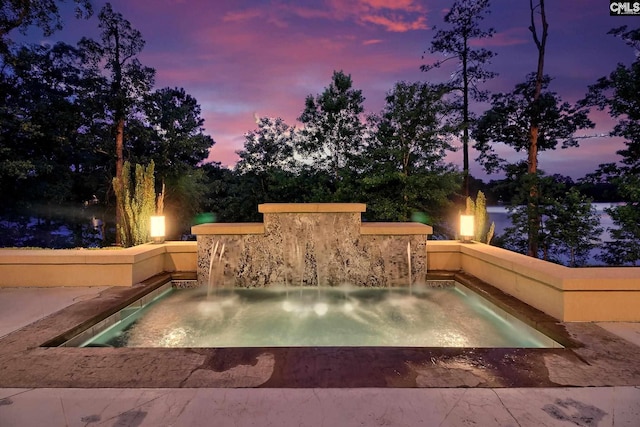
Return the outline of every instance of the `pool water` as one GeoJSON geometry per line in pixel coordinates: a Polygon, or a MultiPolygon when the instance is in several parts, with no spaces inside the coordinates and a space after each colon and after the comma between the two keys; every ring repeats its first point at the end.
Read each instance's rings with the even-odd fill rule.
{"type": "Polygon", "coordinates": [[[82,344],[84,346],[145,347],[264,347],[335,346],[471,347],[561,347],[558,343],[501,310],[463,286],[457,285],[439,288],[331,288],[226,289],[211,292],[204,289],[171,289],[140,309],[121,314],[119,322],[82,344]]]}

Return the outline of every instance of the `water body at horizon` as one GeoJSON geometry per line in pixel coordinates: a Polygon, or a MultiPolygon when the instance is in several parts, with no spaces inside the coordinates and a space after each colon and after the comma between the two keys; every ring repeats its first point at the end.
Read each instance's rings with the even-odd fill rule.
{"type": "MultiPolygon", "coordinates": [[[[496,206],[487,206],[487,211],[489,218],[489,223],[495,222],[495,235],[497,236],[503,234],[506,228],[512,226],[507,206],[500,205],[496,206]]],[[[600,225],[603,229],[603,231],[600,235],[601,243],[612,240],[608,228],[614,228],[614,223],[610,216],[605,210],[607,208],[618,206],[624,203],[592,203],[592,206],[595,208],[600,220],[600,225]]],[[[600,250],[595,248],[591,253],[587,262],[588,265],[604,265],[601,261],[597,260],[596,257],[600,250]]]]}

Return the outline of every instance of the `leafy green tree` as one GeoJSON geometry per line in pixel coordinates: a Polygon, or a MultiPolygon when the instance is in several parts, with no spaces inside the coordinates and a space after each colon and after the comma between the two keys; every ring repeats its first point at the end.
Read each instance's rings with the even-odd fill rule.
{"type": "Polygon", "coordinates": [[[164,211],[167,218],[167,224],[166,237],[170,240],[182,240],[185,236],[190,234],[190,228],[193,224],[195,219],[199,213],[203,212],[204,204],[208,191],[206,173],[200,167],[190,169],[173,178],[169,179],[166,186],[166,196],[164,199],[164,211]]]}
{"type": "Polygon", "coordinates": [[[507,188],[511,198],[510,203],[507,207],[511,226],[505,228],[503,236],[498,240],[497,244],[513,251],[521,253],[527,253],[531,236],[531,208],[528,203],[530,196],[531,180],[534,179],[540,198],[536,205],[536,217],[539,222],[535,227],[536,233],[535,238],[537,243],[542,249],[542,258],[549,260],[547,248],[548,244],[546,230],[543,224],[544,218],[544,211],[553,200],[554,192],[550,189],[555,187],[552,178],[544,176],[544,172],[539,170],[535,177],[527,173],[528,163],[523,160],[518,163],[506,166],[505,171],[507,175],[501,187],[507,188]]]}
{"type": "Polygon", "coordinates": [[[458,175],[453,166],[444,161],[447,151],[452,149],[450,141],[451,130],[447,123],[450,106],[444,99],[446,88],[425,83],[398,82],[386,98],[386,104],[380,116],[371,118],[373,136],[365,151],[362,178],[363,193],[368,204],[368,218],[404,221],[409,220],[414,212],[427,212],[433,221],[439,221],[449,204],[448,198],[459,184],[458,175]]]}
{"type": "Polygon", "coordinates": [[[235,172],[228,168],[224,167],[218,162],[204,163],[199,169],[204,174],[203,181],[206,190],[201,200],[201,209],[193,219],[193,223],[214,222],[218,221],[227,222],[242,222],[261,221],[255,206],[251,210],[245,211],[239,207],[244,198],[239,197],[238,187],[236,185],[238,181],[235,172]]]}
{"type": "Polygon", "coordinates": [[[363,144],[365,126],[361,119],[360,115],[364,112],[362,91],[354,89],[351,76],[340,71],[333,73],[332,82],[323,92],[315,97],[309,95],[305,101],[305,108],[298,120],[304,124],[304,128],[300,132],[300,138],[297,145],[302,155],[310,159],[316,167],[329,173],[333,178],[333,197],[337,200],[348,200],[352,195],[349,186],[355,172],[353,168],[355,157],[361,153],[363,144]]]}
{"type": "Polygon", "coordinates": [[[497,153],[494,147],[497,143],[502,143],[512,148],[517,152],[527,151],[530,143],[529,127],[532,115],[536,115],[538,124],[537,151],[555,150],[560,144],[562,149],[579,146],[579,140],[573,136],[578,129],[591,128],[595,125],[589,120],[585,109],[565,102],[555,93],[547,90],[551,80],[547,75],[542,86],[544,91],[534,106],[535,86],[535,76],[530,74],[525,82],[517,84],[512,92],[494,94],[491,98],[491,108],[484,113],[479,118],[473,130],[473,135],[477,142],[474,146],[479,152],[478,160],[487,172],[492,173],[508,170],[509,163],[497,153]]]}
{"type": "MultiPolygon", "coordinates": [[[[599,218],[590,198],[583,196],[570,178],[559,175],[546,176],[543,171],[538,171],[537,183],[540,197],[538,207],[540,214],[540,223],[536,230],[542,259],[572,266],[584,265],[593,249],[597,247],[602,230],[599,218]]],[[[500,245],[518,252],[525,252],[528,246],[529,224],[529,215],[526,203],[529,197],[529,186],[527,181],[531,175],[524,173],[528,165],[523,160],[517,170],[512,170],[507,179],[515,181],[511,184],[514,194],[512,204],[508,207],[511,226],[506,228],[504,234],[497,239],[500,245]]]]}
{"type": "MultiPolygon", "coordinates": [[[[617,228],[609,229],[609,231],[613,240],[604,243],[604,251],[599,258],[608,264],[619,265],[629,265],[638,266],[640,259],[640,209],[636,203],[628,203],[611,208],[605,210],[609,214],[617,228]]],[[[635,183],[636,189],[640,183],[635,183]]]]}
{"type": "Polygon", "coordinates": [[[89,160],[93,155],[92,148],[84,144],[85,138],[84,122],[88,109],[82,101],[86,83],[85,74],[77,50],[67,44],[59,43],[52,46],[24,46],[12,53],[12,59],[0,76],[0,84],[8,90],[2,92],[2,102],[0,109],[0,189],[6,202],[0,210],[4,217],[28,221],[33,218],[39,218],[38,227],[42,229],[44,238],[40,241],[34,238],[30,243],[40,246],[81,246],[85,230],[77,224],[77,220],[86,220],[80,214],[80,205],[96,193],[96,189],[89,186],[94,174],[93,167],[89,165],[89,160]],[[47,235],[64,223],[74,234],[73,242],[52,241],[47,235]]]}
{"type": "Polygon", "coordinates": [[[296,167],[294,156],[296,133],[295,128],[287,124],[280,118],[260,117],[257,121],[258,129],[245,134],[244,150],[236,151],[240,158],[235,168],[241,173],[253,173],[261,175],[265,175],[274,170],[294,171],[296,167]]]}
{"type": "Polygon", "coordinates": [[[21,193],[13,191],[34,175],[35,164],[34,159],[30,154],[30,150],[35,149],[32,140],[37,133],[39,126],[31,121],[30,107],[37,98],[33,92],[42,82],[32,80],[29,62],[35,55],[40,56],[26,47],[16,54],[16,58],[12,64],[6,62],[2,64],[2,72],[0,76],[0,96],[3,100],[0,104],[0,187],[4,200],[10,202],[4,208],[14,204],[21,193]]]}
{"type": "Polygon", "coordinates": [[[536,122],[536,159],[538,152],[556,149],[559,145],[563,148],[579,146],[579,140],[573,136],[577,130],[595,126],[589,119],[585,109],[562,101],[556,93],[548,91],[549,77],[544,77],[541,93],[537,95],[537,76],[533,74],[528,77],[526,82],[517,84],[513,92],[494,94],[491,98],[491,108],[480,116],[474,128],[473,134],[476,141],[474,147],[480,152],[478,159],[488,173],[500,171],[527,174],[526,179],[512,179],[513,182],[526,186],[526,197],[518,199],[515,203],[525,205],[528,222],[526,226],[527,244],[525,253],[534,257],[539,257],[539,227],[541,222],[539,180],[540,171],[535,160],[535,174],[531,168],[531,122],[536,122]],[[528,152],[526,163],[520,162],[519,165],[527,165],[525,169],[511,165],[498,155],[493,146],[499,143],[511,147],[517,152],[528,152]]]}
{"type": "MultiPolygon", "coordinates": [[[[53,236],[52,231],[63,225],[74,232],[73,246],[83,246],[83,240],[94,231],[78,223],[97,217],[110,222],[113,215],[113,194],[114,157],[122,159],[126,156],[132,161],[143,164],[155,161],[160,182],[168,181],[167,210],[175,216],[170,224],[180,224],[176,231],[179,238],[193,211],[198,209],[203,190],[204,173],[196,171],[199,163],[206,158],[213,141],[204,131],[200,108],[195,99],[180,89],[165,88],[149,94],[153,70],[141,66],[134,57],[144,44],[139,33],[107,4],[100,14],[101,42],[83,39],[77,48],[64,44],[12,48],[11,54],[0,63],[0,188],[7,202],[0,209],[3,218],[24,223],[26,227],[35,217],[43,236],[53,236]],[[122,136],[121,154],[114,156],[113,135],[122,136]],[[115,131],[125,122],[116,119],[124,111],[127,121],[127,135],[115,131]]],[[[69,246],[65,242],[33,238],[30,242],[39,246],[69,246]]],[[[109,233],[105,244],[112,241],[109,233]]]]}
{"type": "MultiPolygon", "coordinates": [[[[149,92],[154,82],[155,70],[142,65],[137,57],[144,47],[145,43],[140,32],[132,27],[129,21],[125,19],[121,14],[113,11],[111,4],[107,3],[99,13],[99,27],[101,31],[101,38],[99,42],[91,39],[83,38],[78,44],[98,75],[101,70],[108,74],[108,85],[105,95],[109,107],[115,140],[115,177],[120,179],[124,162],[124,136],[125,120],[134,103],[141,102],[143,96],[149,92]]],[[[117,208],[116,213],[116,224],[120,224],[123,213],[117,208]]],[[[122,202],[117,202],[116,206],[122,206],[122,202]]]]}
{"type": "MultiPolygon", "coordinates": [[[[13,30],[18,30],[24,33],[30,26],[35,25],[42,29],[45,36],[50,36],[53,32],[62,28],[62,21],[58,4],[64,2],[64,0],[8,0],[0,3],[0,56],[8,53],[11,42],[9,38],[9,33],[13,30]]],[[[90,0],[73,0],[76,5],[75,10],[75,14],[77,18],[88,18],[93,12],[92,6],[90,0]]]]}
{"type": "Polygon", "coordinates": [[[485,69],[495,53],[487,49],[474,47],[473,42],[479,40],[492,37],[496,31],[492,28],[486,30],[480,29],[480,23],[489,12],[490,4],[489,0],[459,0],[454,2],[443,20],[450,28],[446,29],[439,29],[432,40],[429,53],[442,53],[446,58],[427,65],[421,65],[422,72],[442,67],[450,61],[455,61],[454,70],[449,84],[457,91],[456,104],[460,116],[457,121],[462,132],[463,162],[463,170],[464,178],[463,189],[465,196],[469,196],[469,131],[474,118],[470,110],[470,101],[485,101],[488,93],[479,89],[480,84],[498,75],[485,69]]]}
{"type": "Polygon", "coordinates": [[[546,211],[547,218],[545,223],[551,249],[558,258],[568,253],[568,266],[572,267],[585,265],[587,259],[592,249],[597,248],[600,241],[599,237],[603,230],[600,226],[599,216],[592,204],[590,199],[581,194],[577,188],[573,187],[565,193],[563,197],[554,197],[546,211]]]}
{"type": "Polygon", "coordinates": [[[245,134],[244,149],[237,152],[240,158],[236,166],[237,178],[245,189],[241,192],[244,196],[247,210],[255,210],[257,204],[268,202],[292,202],[299,201],[300,193],[298,186],[297,172],[300,166],[294,157],[296,137],[297,133],[295,128],[287,124],[280,118],[261,117],[257,121],[258,128],[245,134]]]}
{"type": "Polygon", "coordinates": [[[610,181],[609,178],[612,170],[617,173],[618,169],[616,164],[608,164],[606,165],[600,165],[596,171],[587,174],[578,180],[577,184],[579,187],[581,192],[597,202],[607,202],[611,203],[618,202],[623,199],[618,193],[617,185],[610,181]]]}
{"type": "Polygon", "coordinates": [[[531,113],[529,117],[528,145],[527,149],[528,153],[527,168],[529,191],[529,196],[527,202],[528,222],[528,247],[527,254],[534,257],[538,257],[538,227],[540,222],[538,176],[538,144],[540,128],[540,113],[542,109],[540,103],[545,82],[544,66],[548,28],[544,0],[539,0],[538,4],[534,6],[533,0],[530,0],[530,28],[538,53],[536,72],[532,78],[534,86],[531,104],[531,113]],[[540,23],[540,34],[538,31],[536,17],[536,9],[539,9],[540,23]]]}
{"type": "Polygon", "coordinates": [[[168,178],[175,178],[195,167],[208,157],[209,149],[216,143],[209,135],[205,134],[204,125],[204,119],[201,115],[201,108],[196,99],[185,92],[184,88],[170,88],[166,87],[155,91],[147,96],[142,109],[145,116],[145,122],[152,132],[144,142],[140,151],[152,158],[156,166],[156,174],[159,180],[163,181],[168,178]]]}
{"type": "Polygon", "coordinates": [[[206,193],[204,173],[198,169],[198,165],[207,158],[210,148],[216,143],[209,135],[205,134],[204,121],[201,115],[201,108],[196,99],[185,92],[184,88],[164,88],[155,91],[146,96],[143,104],[140,108],[142,119],[136,132],[129,132],[129,145],[131,149],[131,157],[142,163],[154,161],[156,180],[166,187],[165,203],[167,214],[171,219],[167,229],[167,238],[180,239],[189,229],[193,218],[201,208],[201,201],[206,193]]]}
{"type": "Polygon", "coordinates": [[[466,210],[465,215],[474,215],[474,240],[484,243],[490,244],[494,234],[495,228],[495,223],[488,224],[488,215],[486,205],[486,197],[482,191],[478,191],[475,201],[471,197],[467,197],[466,202],[466,210]]]}
{"type": "MultiPolygon", "coordinates": [[[[605,181],[615,185],[624,204],[607,210],[617,228],[609,230],[614,240],[610,242],[605,242],[602,259],[609,264],[628,265],[637,265],[640,260],[640,57],[636,54],[636,60],[629,66],[620,63],[610,75],[600,78],[595,85],[590,86],[588,95],[582,102],[587,105],[594,105],[601,109],[607,109],[610,115],[618,120],[610,135],[624,138],[625,148],[617,152],[622,158],[620,164],[601,164],[597,174],[605,181]]],[[[612,29],[609,33],[620,38],[638,53],[640,49],[640,29],[629,30],[626,26],[612,29]]]]}
{"type": "Polygon", "coordinates": [[[150,239],[150,217],[156,213],[156,200],[154,170],[154,163],[152,162],[146,167],[135,164],[135,177],[131,177],[130,162],[126,161],[123,166],[123,173],[121,177],[113,179],[113,187],[118,199],[122,204],[118,207],[123,213],[124,221],[118,227],[117,231],[120,235],[121,246],[127,247],[147,243],[150,239]]]}

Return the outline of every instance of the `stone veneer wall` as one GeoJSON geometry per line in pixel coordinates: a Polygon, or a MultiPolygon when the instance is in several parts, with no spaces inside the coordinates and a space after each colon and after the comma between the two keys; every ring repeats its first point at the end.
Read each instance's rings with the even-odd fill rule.
{"type": "Polygon", "coordinates": [[[426,238],[432,231],[431,227],[417,223],[361,223],[361,214],[367,207],[363,204],[259,204],[259,210],[264,216],[263,224],[204,224],[193,227],[192,232],[197,235],[198,245],[197,278],[200,286],[229,287],[265,287],[275,285],[302,286],[334,286],[345,284],[359,286],[380,287],[409,285],[409,277],[412,284],[426,283],[426,238]]]}

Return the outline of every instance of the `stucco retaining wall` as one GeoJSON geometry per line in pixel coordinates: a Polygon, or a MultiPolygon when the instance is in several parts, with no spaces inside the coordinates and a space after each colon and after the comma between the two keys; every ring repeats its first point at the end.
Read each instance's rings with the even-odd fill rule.
{"type": "Polygon", "coordinates": [[[195,272],[196,252],[196,242],[169,242],[161,244],[149,244],[123,249],[74,249],[70,250],[0,249],[0,286],[9,287],[97,286],[131,286],[157,274],[164,272],[195,272]]]}
{"type": "Polygon", "coordinates": [[[528,304],[562,321],[640,321],[640,267],[602,267],[570,268],[530,257],[499,248],[479,243],[462,243],[450,241],[429,241],[427,245],[428,270],[463,271],[490,284],[528,304]]]}
{"type": "MultiPolygon", "coordinates": [[[[467,244],[454,241],[429,241],[426,246],[428,271],[463,271],[488,283],[532,306],[562,321],[623,321],[640,322],[640,267],[626,267],[570,268],[534,259],[502,249],[478,243],[467,244]]],[[[89,286],[131,286],[161,272],[196,272],[197,254],[196,242],[168,242],[159,245],[149,244],[127,249],[113,250],[36,250],[0,249],[0,286],[8,287],[89,286]]]]}

